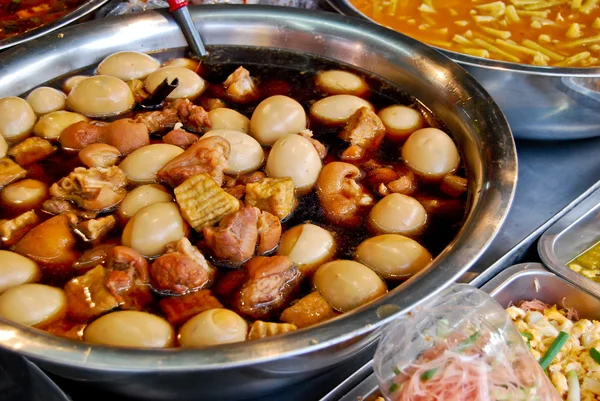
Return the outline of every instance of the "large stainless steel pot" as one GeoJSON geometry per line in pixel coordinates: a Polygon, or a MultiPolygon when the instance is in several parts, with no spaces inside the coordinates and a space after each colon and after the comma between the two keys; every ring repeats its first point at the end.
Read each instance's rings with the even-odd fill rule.
{"type": "MultiPolygon", "coordinates": [[[[514,142],[507,122],[501,111],[479,84],[460,67],[434,50],[411,39],[368,22],[337,15],[276,7],[242,6],[202,6],[191,8],[191,14],[210,49],[215,50],[213,61],[220,58],[242,64],[254,61],[272,64],[302,63],[314,55],[326,56],[372,72],[398,85],[422,101],[444,122],[458,143],[467,169],[470,188],[470,211],[459,234],[429,268],[390,294],[352,313],[317,327],[263,340],[204,349],[151,350],[111,348],[63,339],[0,320],[0,346],[23,354],[53,373],[78,380],[85,380],[122,394],[146,399],[238,399],[252,396],[303,380],[347,359],[373,342],[377,329],[397,314],[407,310],[441,290],[468,269],[494,238],[509,209],[516,185],[517,165],[514,142]],[[288,49],[296,52],[276,50],[268,48],[288,49]]],[[[125,50],[151,52],[185,47],[185,41],[176,24],[168,14],[159,11],[83,24],[63,31],[64,37],[59,40],[49,38],[8,51],[0,61],[0,96],[17,95],[56,77],[97,63],[110,53],[125,50]]]]}
{"type": "MultiPolygon", "coordinates": [[[[515,137],[527,139],[559,140],[584,138],[600,136],[600,115],[597,111],[600,106],[600,68],[565,68],[539,67],[479,58],[443,49],[435,48],[461,65],[477,79],[499,105],[507,117],[515,137]]],[[[353,6],[349,0],[326,0],[332,7],[342,14],[372,20],[353,6]]]]}

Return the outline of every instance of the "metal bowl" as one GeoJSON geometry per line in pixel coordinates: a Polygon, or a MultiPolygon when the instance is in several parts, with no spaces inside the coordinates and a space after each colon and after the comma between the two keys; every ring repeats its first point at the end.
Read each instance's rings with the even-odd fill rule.
{"type": "MultiPolygon", "coordinates": [[[[431,46],[462,66],[477,79],[499,105],[507,117],[514,135],[516,138],[543,140],[561,140],[586,138],[600,136],[600,115],[597,111],[600,106],[600,68],[565,68],[543,67],[480,58],[431,46]]],[[[359,17],[376,23],[352,5],[349,0],[326,0],[340,14],[359,17]]]]}
{"type": "Polygon", "coordinates": [[[110,0],[88,0],[80,6],[62,17],[52,22],[20,34],[8,38],[0,41],[0,51],[41,37],[68,25],[73,24],[77,22],[81,22],[90,17],[92,13],[108,2],[110,0]]]}
{"type": "MultiPolygon", "coordinates": [[[[138,398],[159,399],[239,399],[252,397],[305,379],[349,358],[373,342],[379,327],[433,295],[462,275],[488,246],[498,231],[512,203],[517,177],[517,163],[514,143],[507,121],[498,107],[478,83],[456,64],[423,44],[371,23],[338,15],[277,7],[249,6],[201,6],[190,8],[192,17],[213,54],[213,61],[258,62],[283,66],[320,56],[347,63],[375,74],[401,87],[421,101],[446,125],[458,144],[468,173],[469,187],[469,212],[458,235],[427,269],[387,295],[353,312],[319,326],[263,340],[202,349],[121,349],[68,340],[5,321],[0,321],[0,346],[23,354],[55,374],[100,385],[112,391],[138,398]]],[[[155,11],[87,23],[64,30],[62,39],[47,38],[9,51],[0,59],[0,96],[21,94],[52,79],[97,63],[113,52],[128,50],[151,52],[185,48],[186,43],[177,25],[168,13],[155,11]]]]}

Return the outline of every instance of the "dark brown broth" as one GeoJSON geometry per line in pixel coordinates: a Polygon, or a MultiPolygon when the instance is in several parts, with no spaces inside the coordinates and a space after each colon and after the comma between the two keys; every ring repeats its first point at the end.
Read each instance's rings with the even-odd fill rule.
{"type": "MultiPolygon", "coordinates": [[[[337,62],[293,53],[282,53],[281,60],[274,56],[266,59],[257,55],[253,60],[261,60],[267,64],[230,62],[226,61],[226,52],[220,51],[212,54],[215,59],[224,59],[218,64],[208,64],[200,74],[211,84],[220,85],[239,65],[243,65],[264,86],[271,82],[284,81],[289,84],[290,91],[288,95],[300,102],[307,112],[311,104],[326,96],[317,91],[313,84],[314,72],[327,69],[344,69],[363,75],[372,89],[368,99],[377,110],[395,104],[403,104],[420,109],[431,126],[446,129],[429,111],[416,100],[388,82],[346,65],[341,65],[337,62]]],[[[347,230],[330,224],[324,217],[314,190],[300,197],[298,206],[292,215],[283,222],[283,231],[299,224],[310,222],[321,226],[334,233],[338,247],[337,259],[352,259],[355,248],[370,235],[366,227],[367,210],[364,216],[366,223],[355,229],[347,230]]],[[[462,211],[455,218],[430,218],[426,232],[418,240],[434,257],[441,252],[454,237],[460,228],[465,213],[466,195],[462,200],[462,211]]],[[[73,168],[82,165],[76,154],[60,150],[53,155],[40,163],[28,167],[28,178],[38,179],[50,185],[71,172],[73,168]]],[[[310,124],[314,137],[327,146],[329,154],[339,160],[339,155],[346,146],[337,136],[339,129],[333,129],[310,124]]],[[[399,158],[400,145],[384,141],[375,159],[383,164],[392,164],[398,166],[404,164],[399,158]]],[[[439,189],[439,185],[429,185],[421,183],[416,197],[448,198],[439,189]]],[[[227,101],[228,106],[250,118],[254,109],[262,99],[244,106],[227,101]]],[[[0,211],[0,219],[11,218],[18,213],[3,207],[0,211]]],[[[112,232],[108,240],[119,241],[123,226],[112,232]]],[[[67,75],[46,84],[60,89],[67,75]]],[[[163,61],[181,55],[170,52],[155,56],[163,61]]],[[[63,280],[58,281],[46,275],[43,281],[57,285],[65,284],[63,280]]],[[[200,235],[192,230],[190,240],[193,244],[200,240],[200,235]]],[[[88,68],[69,75],[92,74],[93,70],[88,68]]],[[[79,250],[82,252],[92,246],[80,242],[79,250]]],[[[303,294],[311,290],[307,281],[303,287],[303,294]]],[[[135,116],[137,111],[118,118],[135,116]]],[[[51,217],[40,211],[39,216],[44,218],[51,217]]],[[[464,168],[460,168],[458,175],[464,176],[464,168]]],[[[160,137],[154,137],[153,142],[160,142],[160,137]]],[[[390,288],[398,284],[389,282],[390,288]]],[[[375,195],[376,201],[382,197],[375,195]]],[[[226,304],[230,300],[220,300],[226,304]]],[[[222,272],[228,269],[220,268],[222,272]]]]}

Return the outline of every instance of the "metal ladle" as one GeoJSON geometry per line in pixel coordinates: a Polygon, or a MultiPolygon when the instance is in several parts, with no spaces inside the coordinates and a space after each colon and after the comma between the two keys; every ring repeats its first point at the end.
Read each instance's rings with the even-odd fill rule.
{"type": "Polygon", "coordinates": [[[189,46],[192,56],[196,58],[201,58],[208,55],[208,54],[201,37],[193,22],[188,9],[188,0],[168,0],[169,10],[182,31],[185,38],[189,46]]]}

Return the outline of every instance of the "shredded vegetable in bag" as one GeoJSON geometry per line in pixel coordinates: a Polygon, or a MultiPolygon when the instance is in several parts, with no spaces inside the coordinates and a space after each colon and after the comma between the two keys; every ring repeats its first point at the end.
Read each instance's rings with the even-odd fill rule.
{"type": "Polygon", "coordinates": [[[458,284],[441,293],[436,299],[404,316],[386,327],[375,356],[374,367],[382,392],[388,400],[402,401],[558,401],[562,399],[556,391],[542,369],[529,350],[525,339],[499,304],[484,292],[468,285],[458,284]]]}

